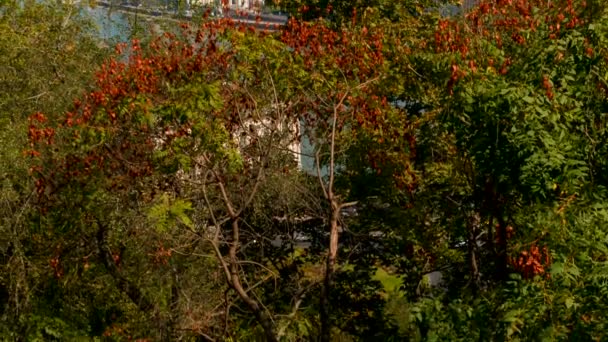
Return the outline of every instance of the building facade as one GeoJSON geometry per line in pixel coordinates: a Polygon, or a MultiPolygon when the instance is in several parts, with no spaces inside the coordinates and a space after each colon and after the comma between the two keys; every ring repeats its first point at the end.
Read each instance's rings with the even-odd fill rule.
{"type": "Polygon", "coordinates": [[[190,0],[192,5],[210,5],[221,6],[219,5],[227,6],[231,8],[240,9],[250,9],[252,10],[261,8],[264,4],[264,0],[190,0]]]}

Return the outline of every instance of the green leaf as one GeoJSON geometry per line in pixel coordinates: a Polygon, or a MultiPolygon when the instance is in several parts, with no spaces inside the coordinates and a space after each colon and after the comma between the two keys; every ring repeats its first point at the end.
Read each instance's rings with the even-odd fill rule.
{"type": "Polygon", "coordinates": [[[574,299],[570,297],[566,299],[564,303],[567,309],[570,309],[574,304],[574,299]]]}
{"type": "Polygon", "coordinates": [[[564,264],[559,262],[555,262],[551,267],[551,274],[555,276],[556,275],[562,274],[564,270],[564,264]]]}
{"type": "Polygon", "coordinates": [[[536,100],[532,97],[528,96],[525,96],[521,99],[525,102],[529,104],[533,104],[535,101],[536,100]]]}
{"type": "Polygon", "coordinates": [[[156,223],[155,228],[162,232],[180,223],[190,228],[194,227],[192,220],[187,214],[193,210],[191,202],[180,199],[170,200],[168,193],[164,193],[156,199],[156,204],[149,209],[148,214],[149,219],[156,223]]]}

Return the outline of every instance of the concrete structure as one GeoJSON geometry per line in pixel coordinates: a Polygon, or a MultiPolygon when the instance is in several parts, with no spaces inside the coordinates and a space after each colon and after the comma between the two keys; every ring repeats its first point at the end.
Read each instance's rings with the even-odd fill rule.
{"type": "Polygon", "coordinates": [[[260,9],[264,4],[264,0],[187,0],[188,4],[194,6],[198,5],[227,6],[234,9],[240,9],[253,10],[260,9]]]}

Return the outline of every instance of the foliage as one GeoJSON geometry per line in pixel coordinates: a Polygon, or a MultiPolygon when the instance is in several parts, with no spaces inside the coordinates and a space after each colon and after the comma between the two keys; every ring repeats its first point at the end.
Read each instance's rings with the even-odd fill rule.
{"type": "MultiPolygon", "coordinates": [[[[593,254],[602,261],[604,246],[572,247],[572,241],[588,241],[589,234],[604,234],[591,218],[604,215],[601,209],[591,209],[602,204],[605,185],[602,179],[596,177],[604,168],[595,158],[604,159],[594,146],[605,135],[602,125],[605,97],[601,72],[605,67],[603,42],[604,9],[599,3],[516,1],[479,2],[464,18],[438,18],[435,27],[422,42],[420,53],[412,55],[416,70],[434,83],[427,95],[430,119],[436,115],[452,147],[438,158],[429,159],[430,165],[449,162],[453,173],[464,176],[461,186],[444,188],[449,200],[471,211],[464,214],[461,230],[446,231],[452,242],[468,240],[468,279],[465,284],[474,285],[472,290],[493,293],[493,301],[474,305],[476,312],[491,312],[500,317],[492,331],[479,330],[484,339],[507,338],[515,340],[577,338],[588,339],[601,338],[600,329],[588,324],[583,335],[567,312],[573,308],[574,283],[560,283],[549,270],[561,270],[561,265],[573,255],[597,249],[593,254]],[[506,276],[512,272],[520,273],[524,279],[511,280],[506,276]],[[553,298],[568,298],[561,299],[564,306],[557,304],[553,298]]],[[[602,298],[603,289],[584,286],[587,298],[602,298]]],[[[602,272],[589,264],[586,274],[602,272]]],[[[580,317],[592,314],[579,312],[580,317]]]]}
{"type": "Polygon", "coordinates": [[[431,8],[435,9],[445,4],[456,2],[455,1],[415,0],[401,0],[397,1],[381,0],[364,1],[358,0],[353,1],[305,0],[281,0],[279,6],[295,17],[310,21],[320,18],[326,18],[338,26],[348,23],[361,16],[371,16],[377,19],[385,20],[396,22],[403,20],[408,20],[409,17],[422,15],[431,8]]]}
{"type": "Polygon", "coordinates": [[[43,340],[53,335],[58,338],[66,338],[80,332],[79,328],[64,317],[49,315],[54,289],[48,282],[50,253],[54,253],[31,228],[34,223],[28,220],[32,210],[33,194],[29,182],[25,177],[28,173],[29,164],[22,153],[27,143],[27,116],[34,111],[47,110],[54,113],[65,109],[73,97],[78,96],[87,89],[93,74],[91,67],[99,64],[106,52],[93,36],[94,29],[91,22],[79,15],[77,7],[41,2],[2,1],[0,9],[0,100],[0,211],[0,259],[2,263],[0,270],[0,316],[2,336],[11,339],[43,340]],[[44,249],[43,257],[38,253],[44,249]]]}
{"type": "Polygon", "coordinates": [[[2,166],[2,265],[0,295],[3,300],[1,335],[28,340],[91,338],[173,340],[484,340],[602,340],[606,337],[607,255],[606,124],[608,8],[601,1],[496,0],[461,7],[462,15],[444,16],[425,1],[287,1],[276,5],[293,9],[294,16],[279,33],[260,32],[228,19],[204,18],[200,26],[183,23],[174,31],[121,45],[98,69],[91,83],[89,69],[103,53],[71,7],[3,5],[0,45],[6,50],[0,107],[6,116],[1,151],[10,163],[2,166]],[[298,170],[303,157],[314,161],[314,170],[298,170]],[[43,22],[31,21],[43,13],[53,19],[43,22]],[[302,140],[310,143],[313,151],[300,151],[302,140]],[[48,62],[35,53],[39,48],[51,56],[48,62]]]}

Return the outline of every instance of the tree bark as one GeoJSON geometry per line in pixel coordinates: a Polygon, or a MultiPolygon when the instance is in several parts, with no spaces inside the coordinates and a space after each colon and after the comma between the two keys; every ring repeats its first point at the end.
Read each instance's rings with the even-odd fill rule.
{"type": "Polygon", "coordinates": [[[338,203],[330,191],[329,196],[332,210],[330,221],[330,239],[323,286],[321,296],[321,342],[329,342],[331,339],[331,335],[330,302],[331,291],[333,286],[333,280],[338,248],[339,234],[338,225],[340,210],[338,203]]]}
{"type": "Polygon", "coordinates": [[[481,282],[480,272],[478,267],[477,244],[477,235],[480,218],[478,213],[474,213],[469,220],[468,235],[468,245],[469,259],[470,273],[472,288],[473,292],[475,293],[479,290],[481,282]]]}
{"type": "Polygon", "coordinates": [[[498,230],[497,234],[498,240],[497,260],[498,266],[497,264],[498,279],[502,280],[506,280],[508,275],[508,255],[507,226],[501,211],[498,211],[496,216],[498,223],[498,230]]]}

